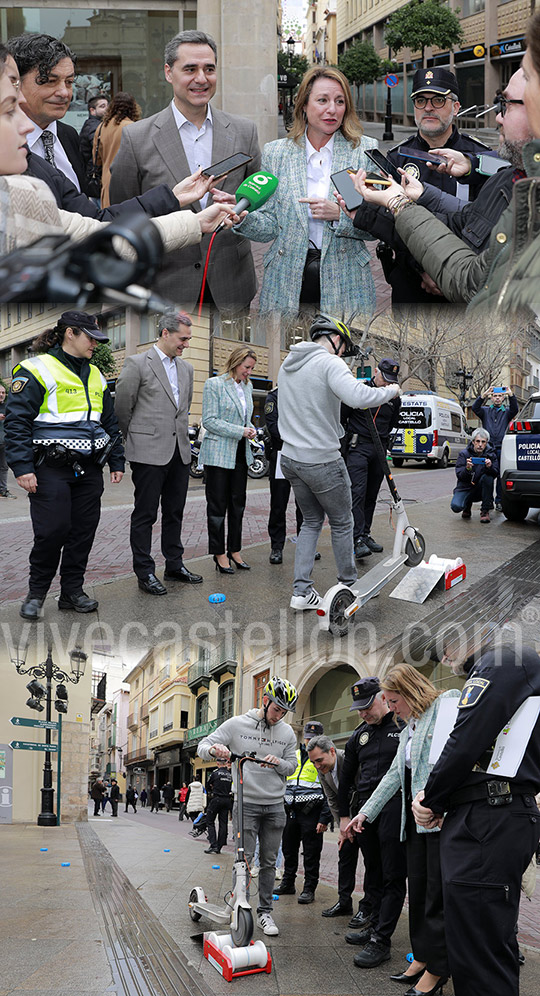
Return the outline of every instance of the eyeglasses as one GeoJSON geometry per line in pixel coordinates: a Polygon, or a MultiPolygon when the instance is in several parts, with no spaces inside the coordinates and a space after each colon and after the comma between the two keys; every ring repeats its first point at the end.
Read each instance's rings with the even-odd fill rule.
{"type": "Polygon", "coordinates": [[[506,115],[507,109],[509,104],[513,104],[524,105],[524,101],[521,99],[511,99],[504,97],[502,94],[497,100],[495,105],[496,113],[500,114],[502,118],[506,115]]]}
{"type": "Polygon", "coordinates": [[[433,108],[441,109],[449,98],[446,96],[434,94],[429,96],[419,95],[412,98],[415,108],[422,109],[426,106],[428,101],[430,101],[433,108]]]}

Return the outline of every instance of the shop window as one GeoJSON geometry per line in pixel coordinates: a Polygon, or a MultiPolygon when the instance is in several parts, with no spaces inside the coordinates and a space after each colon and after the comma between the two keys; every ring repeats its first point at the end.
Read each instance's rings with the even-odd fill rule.
{"type": "Polygon", "coordinates": [[[208,722],[209,704],[209,697],[207,694],[203,694],[197,699],[196,708],[196,726],[204,725],[208,722]]]}
{"type": "Polygon", "coordinates": [[[219,721],[221,722],[231,718],[234,714],[234,682],[230,681],[220,686],[219,690],[218,713],[219,721]]]}

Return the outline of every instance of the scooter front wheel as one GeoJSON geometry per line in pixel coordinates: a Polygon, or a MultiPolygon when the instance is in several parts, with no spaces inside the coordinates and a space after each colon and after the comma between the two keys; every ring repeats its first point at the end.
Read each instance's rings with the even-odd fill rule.
{"type": "MultiPolygon", "coordinates": [[[[200,888],[194,888],[191,892],[189,898],[189,903],[205,902],[205,896],[204,891],[200,888]]],[[[189,911],[190,918],[193,922],[197,922],[201,919],[202,915],[199,911],[193,910],[190,906],[189,911]]]]}
{"type": "Polygon", "coordinates": [[[355,601],[355,597],[351,590],[347,588],[341,588],[333,597],[328,611],[329,619],[329,630],[332,635],[342,637],[346,634],[349,624],[349,620],[345,615],[345,610],[355,601]]]}
{"type": "Polygon", "coordinates": [[[418,566],[423,561],[425,553],[426,546],[424,538],[417,530],[415,533],[415,542],[410,538],[408,538],[405,547],[405,551],[407,555],[406,565],[412,567],[418,566]]]}
{"type": "Polygon", "coordinates": [[[249,945],[253,935],[254,926],[253,919],[253,915],[251,910],[244,907],[239,907],[237,925],[236,929],[231,923],[231,936],[235,946],[240,947],[249,945]]]}

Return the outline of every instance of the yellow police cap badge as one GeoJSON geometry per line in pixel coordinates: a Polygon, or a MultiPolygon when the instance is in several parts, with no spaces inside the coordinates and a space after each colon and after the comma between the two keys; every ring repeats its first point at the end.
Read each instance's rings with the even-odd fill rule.
{"type": "Polygon", "coordinates": [[[486,679],[476,678],[471,678],[464,685],[458,704],[458,708],[469,708],[475,706],[481,697],[490,685],[490,681],[486,679]]]}

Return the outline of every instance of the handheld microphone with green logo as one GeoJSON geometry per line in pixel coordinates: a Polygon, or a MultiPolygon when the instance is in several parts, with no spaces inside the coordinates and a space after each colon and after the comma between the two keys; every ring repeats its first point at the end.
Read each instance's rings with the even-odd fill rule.
{"type": "MultiPolygon", "coordinates": [[[[259,208],[274,194],[279,182],[277,177],[267,172],[259,171],[244,180],[238,188],[235,195],[236,199],[235,212],[238,214],[246,210],[250,213],[259,208]]],[[[224,226],[223,221],[216,229],[216,233],[220,231],[224,226]]]]}

